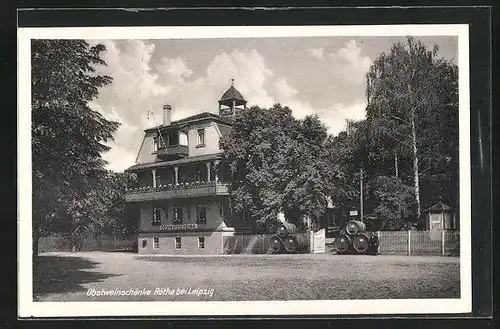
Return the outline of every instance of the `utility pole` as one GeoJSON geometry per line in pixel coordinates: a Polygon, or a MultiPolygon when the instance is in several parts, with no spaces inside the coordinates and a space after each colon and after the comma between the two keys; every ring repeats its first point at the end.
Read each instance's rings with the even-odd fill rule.
{"type": "Polygon", "coordinates": [[[362,223],[363,221],[363,178],[362,174],[363,172],[361,168],[360,170],[360,219],[362,223]]]}

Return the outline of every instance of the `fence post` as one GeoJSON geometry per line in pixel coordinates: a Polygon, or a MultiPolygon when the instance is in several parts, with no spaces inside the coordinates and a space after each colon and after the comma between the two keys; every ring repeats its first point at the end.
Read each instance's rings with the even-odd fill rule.
{"type": "Polygon", "coordinates": [[[441,233],[441,238],[442,252],[442,256],[445,256],[445,232],[444,229],[441,233]]]}
{"type": "Polygon", "coordinates": [[[411,230],[408,230],[408,255],[411,255],[411,230]]]}
{"type": "Polygon", "coordinates": [[[314,253],[314,240],[313,235],[311,230],[308,230],[309,244],[309,253],[314,253]]]}
{"type": "Polygon", "coordinates": [[[377,231],[376,234],[377,234],[378,242],[377,253],[380,253],[380,245],[381,244],[380,240],[381,242],[380,237],[380,231],[377,231]]]}

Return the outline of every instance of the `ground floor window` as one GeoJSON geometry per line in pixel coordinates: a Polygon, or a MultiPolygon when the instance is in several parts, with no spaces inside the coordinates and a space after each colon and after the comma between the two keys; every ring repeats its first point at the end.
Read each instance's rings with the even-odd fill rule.
{"type": "Polygon", "coordinates": [[[205,244],[205,240],[204,237],[198,237],[198,245],[199,249],[204,249],[205,244]]]}
{"type": "Polygon", "coordinates": [[[161,224],[161,212],[160,208],[153,208],[153,215],[152,224],[153,226],[157,226],[161,224]]]}
{"type": "Polygon", "coordinates": [[[181,239],[180,237],[176,237],[175,240],[175,249],[181,249],[181,239]]]}
{"type": "Polygon", "coordinates": [[[154,239],[154,245],[153,243],[154,249],[159,249],[159,238],[157,237],[152,238],[154,239]]]}
{"type": "Polygon", "coordinates": [[[197,223],[200,223],[205,224],[206,222],[206,208],[203,206],[198,206],[197,209],[197,223]]]}
{"type": "Polygon", "coordinates": [[[174,215],[173,224],[182,224],[183,218],[183,214],[182,207],[175,207],[174,210],[174,215]]]}

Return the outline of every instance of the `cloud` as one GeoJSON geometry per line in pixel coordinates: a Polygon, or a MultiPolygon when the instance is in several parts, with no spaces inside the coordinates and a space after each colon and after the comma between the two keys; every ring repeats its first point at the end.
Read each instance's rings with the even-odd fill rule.
{"type": "Polygon", "coordinates": [[[362,50],[354,39],[334,48],[333,42],[331,48],[312,48],[308,50],[309,55],[296,65],[290,66],[288,72],[286,73],[289,84],[294,86],[299,92],[299,97],[303,100],[309,102],[314,108],[332,108],[336,103],[341,102],[346,104],[357,102],[364,97],[365,82],[366,80],[365,76],[372,62],[368,56],[364,55],[362,50]]]}
{"type": "MultiPolygon", "coordinates": [[[[369,58],[361,55],[361,50],[356,44],[355,40],[349,40],[345,45],[345,47],[340,49],[335,55],[334,59],[339,59],[344,61],[348,63],[348,69],[350,74],[344,74],[344,78],[357,82],[364,82],[366,71],[367,73],[372,63],[369,58]]],[[[345,70],[344,73],[348,73],[345,70]]]]}
{"type": "Polygon", "coordinates": [[[286,79],[287,78],[281,78],[276,82],[275,87],[275,89],[277,94],[277,98],[281,100],[287,100],[293,97],[298,93],[297,89],[296,89],[289,85],[289,84],[286,79]]]}
{"type": "Polygon", "coordinates": [[[322,48],[310,48],[312,49],[308,49],[308,54],[312,57],[316,59],[323,60],[325,59],[324,54],[324,49],[322,48]]]}
{"type": "Polygon", "coordinates": [[[276,82],[275,87],[277,102],[279,101],[282,105],[285,105],[292,109],[293,116],[301,120],[306,116],[316,114],[325,125],[327,128],[329,133],[335,135],[345,129],[346,119],[357,120],[361,120],[365,119],[365,114],[366,102],[359,100],[354,102],[348,103],[337,102],[332,104],[331,108],[321,108],[313,106],[310,102],[300,99],[298,94],[298,90],[288,84],[287,79],[282,77],[276,82]]]}
{"type": "Polygon", "coordinates": [[[366,107],[366,102],[362,101],[358,101],[349,104],[337,103],[334,105],[332,109],[326,110],[321,110],[319,115],[322,120],[328,128],[328,132],[334,135],[336,135],[340,132],[346,128],[346,120],[349,119],[357,121],[365,119],[366,117],[365,111],[366,107]]]}
{"type": "Polygon", "coordinates": [[[98,67],[98,73],[110,75],[113,79],[112,83],[101,88],[98,97],[89,106],[100,113],[106,118],[121,123],[120,127],[114,135],[116,141],[108,143],[112,149],[102,155],[105,160],[109,162],[108,169],[120,171],[134,164],[136,156],[143,138],[143,129],[154,124],[146,121],[146,113],[151,106],[156,107],[160,106],[170,91],[170,86],[158,83],[158,75],[152,72],[150,65],[151,56],[154,50],[154,45],[137,40],[117,41],[104,40],[91,42],[105,44],[107,51],[101,54],[108,66],[98,67]]]}
{"type": "Polygon", "coordinates": [[[353,39],[336,51],[328,53],[322,48],[313,48],[308,50],[311,59],[291,67],[289,71],[277,76],[262,54],[255,49],[235,49],[218,53],[203,67],[190,67],[185,59],[179,55],[171,56],[152,56],[155,50],[155,44],[138,40],[101,41],[108,49],[102,56],[108,65],[99,69],[100,73],[108,74],[113,77],[113,83],[101,88],[99,97],[91,103],[91,107],[110,120],[120,122],[121,126],[115,134],[115,141],[108,144],[113,148],[102,155],[109,163],[108,168],[119,171],[133,165],[144,135],[143,130],[161,123],[163,104],[172,104],[172,119],[176,120],[204,111],[218,113],[218,100],[224,91],[229,88],[231,79],[235,79],[235,86],[248,101],[249,105],[269,107],[278,102],[291,108],[295,117],[300,118],[312,114],[318,114],[320,118],[327,126],[330,133],[336,134],[345,128],[345,120],[349,118],[357,120],[364,118],[364,76],[371,62],[368,57],[364,57],[353,39]],[[145,113],[151,109],[156,114],[148,120],[145,113]]]}
{"type": "Polygon", "coordinates": [[[169,103],[173,106],[172,119],[175,120],[204,111],[218,113],[218,100],[222,94],[230,85],[230,79],[234,78],[238,89],[251,104],[258,104],[262,106],[271,106],[276,100],[268,94],[265,83],[273,76],[273,72],[266,65],[265,60],[256,50],[223,52],[214,57],[205,70],[196,76],[181,57],[170,58],[164,55],[156,64],[151,61],[154,45],[137,40],[117,41],[94,41],[93,43],[103,43],[107,49],[102,58],[107,62],[107,66],[98,68],[99,73],[113,76],[113,82],[100,90],[99,97],[90,104],[92,108],[101,113],[109,120],[120,122],[121,126],[115,134],[115,141],[108,144],[113,149],[103,154],[103,158],[109,162],[109,169],[122,170],[134,164],[136,155],[141,145],[144,129],[160,124],[163,104],[169,103]],[[154,114],[148,121],[146,114],[148,110],[153,110],[154,114]]]}
{"type": "Polygon", "coordinates": [[[193,75],[193,71],[188,68],[182,59],[178,57],[176,58],[169,58],[163,57],[160,62],[156,67],[159,72],[160,80],[165,83],[172,82],[181,82],[193,75]]]}

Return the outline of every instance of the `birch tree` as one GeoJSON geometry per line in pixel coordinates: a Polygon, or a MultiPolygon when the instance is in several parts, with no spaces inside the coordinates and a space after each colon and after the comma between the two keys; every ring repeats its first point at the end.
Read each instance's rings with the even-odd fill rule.
{"type": "MultiPolygon", "coordinates": [[[[443,141],[458,146],[458,141],[446,135],[443,127],[447,124],[453,126],[457,122],[458,98],[450,100],[450,95],[457,95],[457,69],[455,65],[438,57],[438,47],[429,48],[420,41],[408,36],[406,43],[400,42],[394,44],[388,53],[382,53],[374,62],[367,74],[367,120],[373,129],[373,135],[384,136],[385,142],[380,146],[386,149],[392,149],[395,155],[394,165],[401,167],[402,161],[398,161],[398,153],[403,157],[407,157],[411,162],[411,174],[414,198],[416,206],[415,213],[418,222],[422,212],[420,178],[423,171],[421,160],[425,159],[425,167],[434,167],[443,165],[441,159],[446,155],[441,145],[443,141]],[[443,123],[443,111],[449,111],[452,120],[443,123]]],[[[402,168],[397,168],[399,174],[402,168]]]]}

